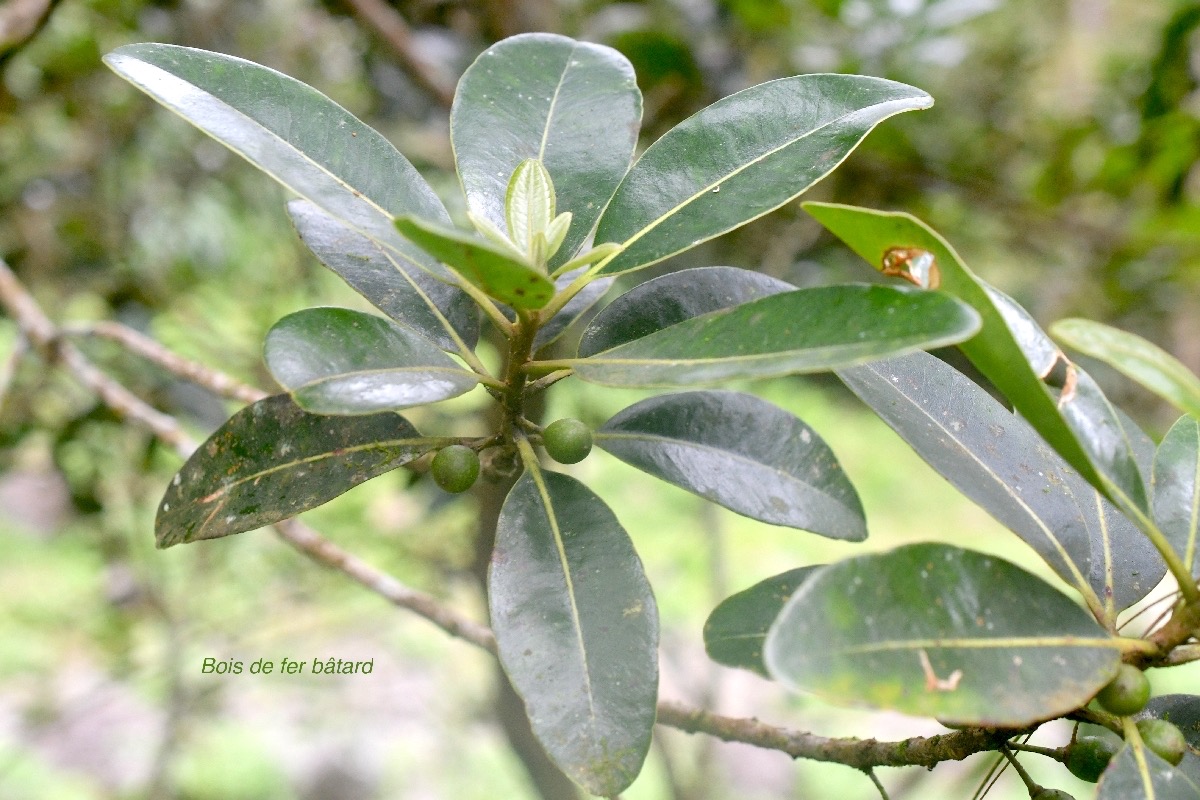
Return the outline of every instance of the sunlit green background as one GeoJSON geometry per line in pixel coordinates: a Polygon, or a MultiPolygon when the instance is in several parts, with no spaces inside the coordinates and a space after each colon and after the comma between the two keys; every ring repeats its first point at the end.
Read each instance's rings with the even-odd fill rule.
{"type": "MultiPolygon", "coordinates": [[[[68,377],[29,355],[12,362],[17,330],[0,316],[0,361],[15,365],[0,400],[0,799],[336,800],[534,797],[493,719],[491,659],[300,556],[267,531],[161,552],[153,550],[153,510],[179,460],[140,429],[122,424],[68,377]],[[277,659],[373,658],[371,676],[202,676],[202,659],[277,659]]],[[[861,72],[914,83],[936,96],[934,109],[891,119],[809,197],[913,211],[944,233],[978,272],[1025,303],[1040,321],[1082,314],[1140,332],[1200,369],[1200,4],[1193,0],[654,0],[398,0],[417,53],[451,82],[491,40],[526,29],[552,30],[617,46],[634,62],[645,97],[648,141],[708,102],[759,81],[804,72],[861,72]]],[[[416,86],[389,45],[353,15],[351,2],[295,0],[60,0],[33,38],[0,52],[0,252],[59,321],[121,320],[191,357],[268,388],[258,349],[267,327],[286,312],[317,304],[364,305],[300,247],[273,183],[138,94],[99,63],[100,55],[129,41],[170,41],[251,58],[310,82],[386,133],[434,184],[453,211],[461,211],[443,109],[416,86]]],[[[612,504],[642,553],[663,614],[662,696],[824,734],[894,738],[943,731],[936,722],[834,709],[706,661],[699,631],[720,598],[779,571],[913,540],[941,539],[1003,555],[1048,576],[1029,550],[949,488],[832,380],[798,379],[744,385],[800,415],[828,440],[863,496],[872,538],[853,546],[748,521],[646,477],[600,452],[572,469],[612,504]]],[[[471,574],[473,508],[400,470],[361,487],[305,518],[334,542],[482,620],[482,602],[471,574]]],[[[878,797],[861,773],[660,729],[645,771],[626,800],[878,797]]],[[[721,263],[759,269],[802,285],[872,277],[794,205],[676,259],[660,269],[721,263]]],[[[107,345],[86,345],[105,368],[203,437],[234,409],[107,345]]],[[[983,756],[934,770],[879,770],[894,798],[970,798],[991,760],[983,756]]],[[[561,384],[550,393],[550,418],[569,413],[597,424],[641,395],[561,384]]],[[[1108,391],[1158,438],[1171,422],[1171,412],[1098,367],[1108,391]]],[[[481,393],[412,416],[422,430],[474,431],[481,393]]],[[[1035,777],[1086,799],[1093,791],[1037,757],[1026,759],[1035,777]]],[[[1158,692],[1196,688],[1200,675],[1153,675],[1158,692]]],[[[1006,773],[990,797],[1022,797],[1016,777],[1006,773]]],[[[1070,732],[1056,727],[1042,741],[1061,745],[1070,732]]]]}

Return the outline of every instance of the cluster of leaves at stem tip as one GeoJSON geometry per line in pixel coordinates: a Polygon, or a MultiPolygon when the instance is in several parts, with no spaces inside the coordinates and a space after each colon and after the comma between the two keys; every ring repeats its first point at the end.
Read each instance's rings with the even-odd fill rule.
{"type": "Polygon", "coordinates": [[[466,491],[478,474],[513,481],[499,519],[489,585],[489,610],[502,664],[525,701],[534,732],[564,772],[594,795],[613,796],[634,781],[646,756],[656,715],[658,624],[654,594],[619,517],[581,481],[541,463],[535,445],[563,464],[582,460],[593,445],[651,475],[753,519],[837,539],[862,541],[867,531],[860,499],[830,449],[805,421],[751,394],[702,388],[725,381],[831,370],[937,471],[1030,546],[1062,581],[1055,585],[1006,561],[951,544],[918,544],[778,574],[724,601],[703,631],[711,658],[836,702],[895,710],[963,725],[1025,732],[1044,720],[1082,714],[1115,740],[1101,752],[1083,734],[1047,752],[1101,782],[1102,797],[1196,797],[1198,698],[1102,697],[1104,708],[1087,704],[1120,674],[1180,662],[1171,655],[1200,625],[1196,582],[1200,381],[1146,341],[1081,320],[1062,322],[1052,331],[1071,346],[1109,361],[1187,411],[1157,447],[1014,301],[975,276],[941,235],[907,214],[812,202],[805,209],[878,271],[871,283],[800,288],[752,271],[722,266],[671,271],[635,286],[588,315],[616,278],[662,261],[787,204],[837,166],[879,122],[933,103],[920,89],[872,77],[820,73],[771,81],[731,95],[686,119],[634,159],[642,101],[630,64],[613,49],[544,33],[503,40],[483,53],[461,78],[451,113],[451,138],[467,211],[457,225],[422,176],[380,135],[311,87],[262,66],[220,54],[160,44],[122,46],[105,59],[118,74],[262,169],[296,196],[287,211],[310,250],[382,313],[319,307],[285,316],[267,334],[264,360],[284,391],[237,412],[183,465],[161,503],[155,527],[160,547],[239,533],[294,516],[371,478],[434,453],[431,473],[449,491],[466,491]],[[525,415],[529,398],[568,376],[603,386],[677,389],[633,404],[593,431],[576,419],[541,427],[525,415]],[[501,424],[486,437],[464,438],[420,432],[399,412],[482,388],[499,404],[501,424]],[[1122,637],[1117,615],[1146,595],[1168,571],[1181,587],[1165,634],[1122,637]],[[483,318],[507,343],[501,370],[491,373],[475,353],[483,318]],[[1131,715],[1180,722],[1191,738],[1165,746],[1131,715]],[[953,344],[984,378],[971,378],[925,351],[953,344]],[[575,357],[548,356],[550,346],[579,320],[575,357]]]}

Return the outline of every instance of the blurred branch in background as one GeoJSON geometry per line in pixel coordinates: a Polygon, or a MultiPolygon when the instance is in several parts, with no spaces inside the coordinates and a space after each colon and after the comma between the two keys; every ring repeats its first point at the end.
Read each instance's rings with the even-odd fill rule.
{"type": "Polygon", "coordinates": [[[367,26],[386,42],[410,77],[420,86],[431,94],[442,108],[449,109],[454,99],[453,81],[435,65],[427,61],[416,49],[410,28],[399,11],[381,0],[343,0],[359,20],[367,26]]]}
{"type": "Polygon", "coordinates": [[[11,52],[32,38],[46,21],[51,11],[59,0],[7,0],[0,8],[0,65],[11,52]]]}

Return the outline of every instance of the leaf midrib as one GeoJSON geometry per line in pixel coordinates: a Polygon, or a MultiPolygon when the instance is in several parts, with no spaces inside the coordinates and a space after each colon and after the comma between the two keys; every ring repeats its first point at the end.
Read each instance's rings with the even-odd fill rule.
{"type": "MultiPolygon", "coordinates": [[[[906,99],[914,100],[919,98],[896,98],[892,100],[872,104],[846,113],[826,123],[814,128],[779,146],[769,150],[713,181],[653,220],[640,230],[622,243],[627,250],[638,240],[675,214],[724,182],[762,161],[851,116],[881,106],[901,102],[906,99]]],[[[829,167],[826,175],[842,163],[851,153],[847,152],[843,157],[829,167]]],[[[751,222],[768,213],[773,209],[769,209],[744,221],[751,222]]],[[[791,196],[796,196],[813,184],[809,184],[791,196]]],[[[637,166],[636,162],[631,168],[631,173],[637,166]]]]}
{"type": "Polygon", "coordinates": [[[582,622],[569,562],[561,532],[551,499],[540,468],[534,461],[529,467],[529,473],[539,494],[547,521],[550,526],[566,587],[572,621],[581,658],[585,694],[588,700],[589,712],[589,721],[594,727],[597,720],[587,647],[584,639],[582,622]]]}

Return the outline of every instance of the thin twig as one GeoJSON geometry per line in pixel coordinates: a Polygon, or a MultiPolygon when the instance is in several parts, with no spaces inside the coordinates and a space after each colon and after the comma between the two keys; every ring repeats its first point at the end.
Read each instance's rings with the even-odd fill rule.
{"type": "Polygon", "coordinates": [[[453,103],[454,91],[449,81],[438,68],[428,62],[418,54],[414,45],[410,27],[397,10],[380,0],[344,0],[357,17],[379,35],[394,51],[402,67],[416,83],[431,94],[442,107],[449,109],[453,103]]]}
{"type": "Polygon", "coordinates": [[[1000,747],[1001,753],[1017,773],[1028,790],[1031,797],[1040,787],[1032,778],[1012,752],[1007,745],[1000,747]]]}
{"type": "Polygon", "coordinates": [[[180,356],[149,337],[130,327],[112,321],[102,321],[97,323],[64,325],[60,328],[61,334],[70,337],[92,337],[112,340],[127,350],[159,366],[174,375],[203,387],[220,396],[246,403],[252,403],[267,397],[266,392],[243,383],[226,374],[180,356]]]}
{"type": "Polygon", "coordinates": [[[881,796],[881,800],[889,800],[889,796],[885,788],[873,769],[869,768],[863,771],[869,779],[870,779],[881,796]]]}

